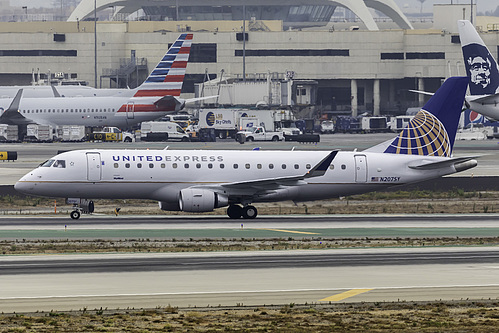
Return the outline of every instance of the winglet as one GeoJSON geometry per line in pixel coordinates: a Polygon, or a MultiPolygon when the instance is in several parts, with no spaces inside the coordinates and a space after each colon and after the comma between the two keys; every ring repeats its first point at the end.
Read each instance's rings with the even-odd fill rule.
{"type": "Polygon", "coordinates": [[[0,122],[6,124],[18,125],[20,124],[29,123],[25,117],[19,112],[19,108],[22,95],[24,89],[19,89],[16,95],[9,106],[2,114],[0,117],[0,122]]]}
{"type": "Polygon", "coordinates": [[[54,95],[54,97],[61,97],[61,96],[57,90],[54,85],[51,85],[52,90],[54,95]]]}
{"type": "Polygon", "coordinates": [[[331,152],[316,165],[309,171],[305,174],[304,178],[308,178],[322,176],[325,174],[328,168],[336,156],[339,150],[335,150],[331,152]]]}

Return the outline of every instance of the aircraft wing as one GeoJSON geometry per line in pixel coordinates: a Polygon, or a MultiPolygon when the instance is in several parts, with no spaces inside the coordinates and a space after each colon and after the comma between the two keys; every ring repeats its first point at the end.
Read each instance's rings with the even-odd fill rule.
{"type": "Polygon", "coordinates": [[[307,184],[306,179],[324,175],[332,161],[336,157],[338,150],[332,151],[311,169],[306,173],[302,175],[296,176],[272,178],[268,178],[255,180],[236,182],[222,184],[214,186],[213,185],[203,186],[195,186],[195,188],[208,188],[217,192],[228,193],[231,195],[253,195],[259,192],[276,190],[285,187],[294,186],[298,186],[307,184]]]}

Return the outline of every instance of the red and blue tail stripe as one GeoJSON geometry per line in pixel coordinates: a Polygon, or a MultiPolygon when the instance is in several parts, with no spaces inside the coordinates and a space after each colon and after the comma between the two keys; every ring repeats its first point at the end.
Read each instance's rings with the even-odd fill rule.
{"type": "Polygon", "coordinates": [[[165,55],[142,85],[138,89],[134,96],[135,97],[153,97],[176,96],[180,96],[181,91],[185,75],[187,63],[189,58],[193,35],[191,34],[181,34],[178,39],[174,42],[165,55]]]}

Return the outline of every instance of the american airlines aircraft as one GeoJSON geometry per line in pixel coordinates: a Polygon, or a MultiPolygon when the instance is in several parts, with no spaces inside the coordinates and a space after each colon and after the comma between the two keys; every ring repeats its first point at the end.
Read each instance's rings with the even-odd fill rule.
{"type": "MultiPolygon", "coordinates": [[[[16,190],[29,195],[82,199],[101,198],[158,200],[161,209],[170,211],[207,212],[219,207],[228,206],[227,213],[229,217],[251,219],[257,217],[257,210],[251,203],[289,200],[298,201],[318,200],[379,190],[392,186],[421,181],[459,172],[476,166],[477,162],[471,157],[451,158],[458,122],[468,82],[467,77],[454,77],[447,80],[409,124],[396,138],[361,152],[323,151],[276,151],[200,150],[82,150],[67,152],[55,156],[21,178],[15,185],[16,190]]],[[[80,218],[80,209],[76,206],[70,216],[74,219],[80,218]]]]}
{"type": "Polygon", "coordinates": [[[16,125],[23,125],[32,123],[51,125],[115,126],[125,128],[141,122],[159,118],[170,112],[181,110],[185,104],[198,99],[186,100],[179,98],[185,74],[192,41],[193,34],[181,34],[143,84],[134,89],[126,90],[127,94],[116,96],[30,98],[22,98],[22,90],[19,91],[14,99],[0,99],[0,123],[16,125]]]}
{"type": "Polygon", "coordinates": [[[464,60],[469,82],[470,95],[465,97],[470,109],[484,115],[490,119],[499,120],[499,68],[497,62],[491,54],[487,47],[469,20],[459,20],[458,27],[464,60]]]}

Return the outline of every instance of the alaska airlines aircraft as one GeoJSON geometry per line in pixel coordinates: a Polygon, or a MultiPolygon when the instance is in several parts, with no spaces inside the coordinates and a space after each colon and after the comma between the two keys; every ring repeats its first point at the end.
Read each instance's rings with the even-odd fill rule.
{"type": "MultiPolygon", "coordinates": [[[[157,200],[161,209],[170,211],[207,212],[219,207],[228,206],[227,213],[230,218],[256,218],[257,210],[251,203],[289,200],[298,201],[318,200],[379,190],[392,186],[416,182],[459,172],[476,166],[477,162],[471,157],[452,158],[451,154],[468,80],[464,77],[455,77],[447,80],[409,124],[396,138],[361,152],[319,151],[269,151],[205,150],[82,150],[67,152],[55,156],[21,178],[15,185],[16,190],[29,195],[86,199],[94,198],[135,199],[148,199],[157,200]]],[[[75,219],[80,218],[80,208],[76,207],[70,216],[75,219]]]]}
{"type": "Polygon", "coordinates": [[[170,112],[181,110],[187,102],[192,101],[179,98],[184,78],[192,41],[193,34],[182,34],[170,48],[165,55],[142,85],[134,89],[127,90],[132,96],[67,97],[35,98],[22,98],[22,90],[19,91],[14,99],[0,99],[0,123],[19,125],[34,123],[49,125],[113,126],[124,128],[145,121],[157,119],[170,112]]]}
{"type": "Polygon", "coordinates": [[[469,82],[470,95],[465,97],[470,109],[482,114],[488,118],[495,120],[499,120],[499,70],[497,62],[491,54],[487,47],[469,20],[461,20],[457,22],[465,65],[469,82]]]}

